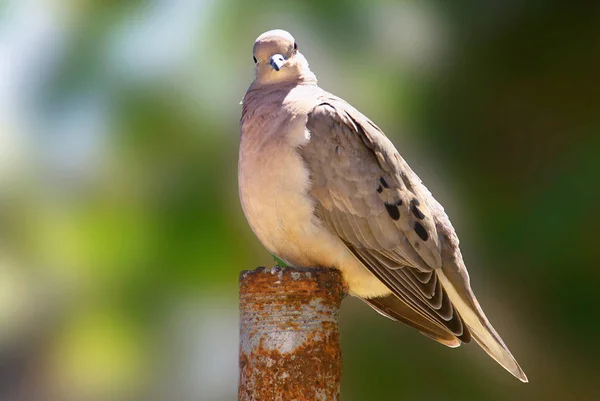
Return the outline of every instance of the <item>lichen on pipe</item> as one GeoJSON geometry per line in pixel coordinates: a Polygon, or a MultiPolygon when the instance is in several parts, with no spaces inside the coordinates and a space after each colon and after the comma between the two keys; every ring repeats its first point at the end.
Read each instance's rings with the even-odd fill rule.
{"type": "Polygon", "coordinates": [[[275,267],[270,269],[262,268],[242,272],[240,276],[240,371],[238,401],[339,401],[340,385],[342,366],[339,339],[339,308],[344,295],[344,287],[341,275],[338,270],[322,268],[307,269],[284,267],[275,267]]]}

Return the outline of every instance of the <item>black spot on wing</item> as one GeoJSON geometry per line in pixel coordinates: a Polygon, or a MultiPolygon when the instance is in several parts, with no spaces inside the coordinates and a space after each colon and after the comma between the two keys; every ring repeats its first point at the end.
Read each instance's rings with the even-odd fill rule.
{"type": "Polygon", "coordinates": [[[400,216],[400,212],[398,208],[395,204],[389,204],[386,202],[384,204],[388,213],[392,219],[396,221],[399,220],[400,216]]]}
{"type": "Polygon", "coordinates": [[[417,222],[415,222],[414,227],[414,229],[417,234],[423,241],[427,241],[428,237],[428,233],[427,232],[421,223],[417,222]]]}
{"type": "Polygon", "coordinates": [[[397,199],[393,204],[385,202],[384,204],[388,213],[392,219],[396,221],[399,220],[400,216],[400,212],[398,208],[399,205],[400,207],[403,203],[401,199],[397,199]]]}
{"type": "Polygon", "coordinates": [[[383,177],[380,177],[380,181],[384,188],[389,188],[389,185],[388,184],[383,177]]]}
{"type": "Polygon", "coordinates": [[[411,202],[411,210],[414,216],[419,219],[422,220],[426,217],[425,216],[419,208],[418,209],[419,202],[417,199],[413,199],[411,202]]]}
{"type": "Polygon", "coordinates": [[[378,193],[382,193],[383,189],[383,188],[380,184],[377,189],[377,190],[378,193]]]}

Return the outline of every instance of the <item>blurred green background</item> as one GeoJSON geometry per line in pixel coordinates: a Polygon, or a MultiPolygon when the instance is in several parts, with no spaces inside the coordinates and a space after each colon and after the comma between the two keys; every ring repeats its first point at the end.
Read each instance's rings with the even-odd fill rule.
{"type": "Polygon", "coordinates": [[[6,0],[0,4],[0,401],[132,400],[235,400],[237,381],[237,272],[274,262],[249,230],[239,205],[236,179],[240,100],[253,77],[252,44],[260,33],[277,27],[291,31],[324,88],[346,99],[379,124],[448,212],[458,232],[474,288],[486,312],[527,373],[531,383],[521,385],[473,344],[450,350],[405,327],[382,318],[357,299],[347,299],[342,308],[343,400],[599,400],[600,254],[600,3],[555,1],[311,1],[185,0],[122,1],[92,0],[6,0]]]}

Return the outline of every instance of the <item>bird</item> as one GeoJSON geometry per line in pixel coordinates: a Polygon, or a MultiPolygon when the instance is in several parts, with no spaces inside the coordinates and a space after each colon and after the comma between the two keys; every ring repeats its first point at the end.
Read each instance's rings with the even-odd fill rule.
{"type": "Polygon", "coordinates": [[[346,101],[319,88],[316,78],[293,36],[285,30],[277,29],[260,34],[253,47],[255,77],[241,101],[240,140],[238,167],[238,186],[241,206],[253,232],[268,251],[291,266],[304,268],[325,267],[339,269],[350,294],[361,299],[382,315],[409,325],[437,342],[453,348],[474,339],[494,360],[522,382],[529,380],[484,313],[470,286],[470,279],[460,250],[458,237],[446,213],[379,127],[346,101]]]}

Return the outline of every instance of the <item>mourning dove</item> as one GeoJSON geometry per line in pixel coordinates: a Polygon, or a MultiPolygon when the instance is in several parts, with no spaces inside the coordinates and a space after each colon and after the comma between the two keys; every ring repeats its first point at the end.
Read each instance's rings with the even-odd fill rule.
{"type": "Polygon", "coordinates": [[[474,339],[490,356],[521,381],[528,382],[525,374],[486,317],[470,287],[469,278],[459,247],[458,238],[444,210],[418,178],[379,127],[345,101],[321,89],[293,37],[284,30],[272,30],[259,36],[254,45],[255,78],[242,100],[241,135],[238,176],[241,204],[251,228],[269,252],[295,267],[334,267],[341,271],[351,294],[360,298],[383,315],[405,323],[444,345],[455,347],[474,339]]]}

